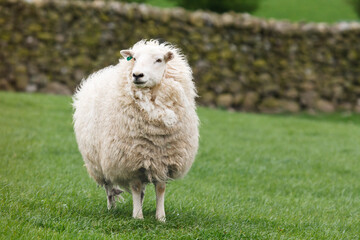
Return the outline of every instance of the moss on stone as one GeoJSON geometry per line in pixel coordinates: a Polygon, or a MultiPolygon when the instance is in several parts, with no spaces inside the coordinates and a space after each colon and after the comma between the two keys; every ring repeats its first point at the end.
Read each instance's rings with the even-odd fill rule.
{"type": "Polygon", "coordinates": [[[26,90],[27,85],[33,86],[27,89],[45,89],[49,82],[60,82],[73,91],[83,77],[106,66],[116,64],[120,57],[119,50],[129,47],[142,38],[158,38],[171,42],[181,48],[188,58],[193,69],[195,81],[201,97],[198,101],[205,105],[215,105],[249,111],[265,111],[272,110],[295,112],[308,109],[320,111],[329,111],[329,109],[360,109],[357,104],[360,89],[359,68],[360,52],[359,23],[344,23],[331,25],[317,24],[292,24],[280,21],[270,21],[240,14],[218,15],[199,11],[192,13],[179,9],[160,9],[134,4],[118,3],[115,8],[110,4],[72,2],[60,3],[45,2],[41,4],[30,3],[18,0],[0,1],[0,58],[2,62],[0,66],[1,86],[7,89],[26,90]]]}

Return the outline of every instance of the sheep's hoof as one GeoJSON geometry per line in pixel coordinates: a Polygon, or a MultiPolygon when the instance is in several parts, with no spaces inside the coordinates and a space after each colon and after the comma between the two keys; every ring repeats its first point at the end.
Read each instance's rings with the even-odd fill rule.
{"type": "Polygon", "coordinates": [[[143,215],[136,215],[138,216],[133,216],[133,218],[139,220],[143,220],[144,219],[143,215]]]}
{"type": "Polygon", "coordinates": [[[115,199],[115,197],[110,195],[111,196],[107,196],[107,207],[109,211],[111,208],[116,206],[115,199]]]}
{"type": "Polygon", "coordinates": [[[159,222],[164,223],[166,222],[166,217],[165,216],[161,216],[161,217],[156,216],[156,218],[159,222]]]}
{"type": "Polygon", "coordinates": [[[122,196],[119,195],[124,192],[121,189],[117,188],[112,188],[110,192],[108,193],[107,198],[107,207],[109,211],[111,208],[116,206],[116,200],[124,200],[122,196]]]}

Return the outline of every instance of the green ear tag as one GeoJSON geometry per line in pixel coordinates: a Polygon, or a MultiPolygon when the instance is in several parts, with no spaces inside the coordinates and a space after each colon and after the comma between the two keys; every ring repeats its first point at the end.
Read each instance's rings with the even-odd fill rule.
{"type": "Polygon", "coordinates": [[[130,61],[133,57],[132,56],[128,56],[127,59],[127,61],[130,61]]]}

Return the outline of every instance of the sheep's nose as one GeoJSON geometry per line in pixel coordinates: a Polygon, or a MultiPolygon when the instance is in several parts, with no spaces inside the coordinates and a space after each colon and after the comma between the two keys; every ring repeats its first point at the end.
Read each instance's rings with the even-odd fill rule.
{"type": "Polygon", "coordinates": [[[145,77],[144,76],[144,74],[142,73],[137,74],[133,73],[133,76],[136,82],[139,78],[145,77]]]}

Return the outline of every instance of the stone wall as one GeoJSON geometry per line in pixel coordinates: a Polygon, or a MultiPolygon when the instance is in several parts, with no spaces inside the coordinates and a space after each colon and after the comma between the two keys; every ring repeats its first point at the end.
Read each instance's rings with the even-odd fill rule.
{"type": "Polygon", "coordinates": [[[226,13],[221,15],[202,11],[189,12],[179,8],[169,10],[134,4],[92,2],[94,3],[37,0],[33,3],[26,3],[22,1],[0,0],[0,89],[32,92],[36,91],[69,94],[74,90],[83,77],[105,66],[117,63],[120,57],[119,50],[127,48],[141,39],[159,38],[176,44],[186,54],[193,69],[196,83],[200,97],[197,101],[203,105],[220,107],[246,111],[276,112],[296,112],[304,110],[331,112],[337,110],[360,111],[360,23],[340,23],[332,25],[309,23],[291,23],[280,21],[259,19],[245,14],[226,13]]]}

